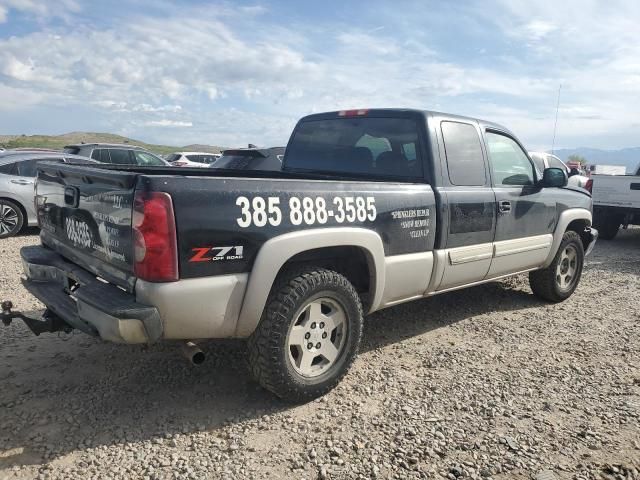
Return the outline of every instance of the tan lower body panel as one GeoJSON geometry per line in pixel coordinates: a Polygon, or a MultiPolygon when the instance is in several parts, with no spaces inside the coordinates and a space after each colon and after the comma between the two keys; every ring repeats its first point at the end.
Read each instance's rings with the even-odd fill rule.
{"type": "Polygon", "coordinates": [[[494,256],[489,270],[488,277],[493,277],[537,267],[541,266],[548,257],[553,241],[553,234],[542,235],[517,239],[502,241],[494,243],[494,256]]]}
{"type": "Polygon", "coordinates": [[[167,283],[154,283],[138,280],[136,284],[136,297],[139,302],[154,306],[158,309],[163,325],[163,339],[192,339],[233,337],[247,284],[248,274],[232,274],[194,279],[188,279],[167,283]]]}
{"type": "Polygon", "coordinates": [[[489,270],[491,264],[493,253],[493,244],[487,243],[478,245],[448,249],[444,257],[445,265],[442,280],[435,290],[440,290],[462,285],[483,279],[489,270]]]}
{"type": "Polygon", "coordinates": [[[384,291],[382,301],[382,308],[406,301],[422,297],[432,276],[434,260],[432,252],[419,253],[393,256],[385,258],[385,274],[386,278],[384,291]]]}

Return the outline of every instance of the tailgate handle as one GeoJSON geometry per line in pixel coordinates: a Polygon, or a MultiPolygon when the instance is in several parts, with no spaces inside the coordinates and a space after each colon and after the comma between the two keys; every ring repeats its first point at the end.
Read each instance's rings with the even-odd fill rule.
{"type": "Polygon", "coordinates": [[[75,208],[77,208],[79,203],[79,189],[76,187],[71,187],[67,186],[69,187],[65,187],[64,194],[64,199],[65,205],[75,208]]]}

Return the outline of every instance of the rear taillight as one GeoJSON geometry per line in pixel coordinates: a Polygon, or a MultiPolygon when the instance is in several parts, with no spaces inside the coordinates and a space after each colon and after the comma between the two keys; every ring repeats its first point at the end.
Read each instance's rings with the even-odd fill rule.
{"type": "Polygon", "coordinates": [[[176,230],[172,200],[169,194],[162,192],[137,192],[135,196],[133,213],[132,226],[134,245],[134,272],[137,278],[153,282],[166,282],[178,280],[178,268],[176,230]]]}
{"type": "Polygon", "coordinates": [[[584,188],[591,193],[592,193],[593,184],[593,180],[592,179],[588,179],[586,183],[584,188]]]}

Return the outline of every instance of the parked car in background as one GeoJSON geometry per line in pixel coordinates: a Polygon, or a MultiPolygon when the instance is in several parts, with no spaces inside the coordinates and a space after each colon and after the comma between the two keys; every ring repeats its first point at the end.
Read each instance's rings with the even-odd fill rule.
{"type": "Polygon", "coordinates": [[[34,178],[37,172],[36,167],[39,161],[53,161],[71,163],[96,163],[84,157],[52,151],[14,151],[11,150],[0,152],[0,239],[16,235],[21,231],[24,226],[37,226],[37,220],[34,208],[34,178]]]}
{"type": "Polygon", "coordinates": [[[172,166],[189,167],[203,167],[205,168],[210,166],[218,160],[222,155],[218,153],[196,152],[176,152],[166,157],[166,159],[172,166]]]}
{"type": "Polygon", "coordinates": [[[560,168],[567,172],[568,178],[568,185],[580,187],[589,190],[591,185],[589,177],[583,175],[576,169],[569,168],[561,159],[554,155],[544,152],[529,152],[530,156],[540,171],[544,171],[547,168],[560,168]]]}
{"type": "Polygon", "coordinates": [[[167,166],[170,164],[158,156],[140,147],[132,145],[121,144],[93,143],[79,144],[69,145],[64,147],[64,152],[90,158],[102,163],[129,165],[152,166],[167,166]]]}
{"type": "Polygon", "coordinates": [[[210,167],[214,168],[240,170],[249,170],[278,171],[282,169],[282,161],[286,147],[275,147],[260,149],[262,148],[254,148],[230,149],[222,152],[222,157],[210,167]]]}

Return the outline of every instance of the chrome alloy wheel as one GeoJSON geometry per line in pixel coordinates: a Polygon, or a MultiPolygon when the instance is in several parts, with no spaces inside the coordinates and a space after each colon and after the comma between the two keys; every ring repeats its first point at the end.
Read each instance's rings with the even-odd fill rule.
{"type": "Polygon", "coordinates": [[[0,207],[0,235],[10,234],[15,230],[18,224],[18,212],[12,207],[10,205],[2,204],[0,207]]]}
{"type": "Polygon", "coordinates": [[[578,268],[578,254],[576,248],[569,244],[562,253],[556,269],[556,281],[559,288],[564,291],[569,290],[573,285],[577,279],[576,276],[578,268]]]}
{"type": "Polygon", "coordinates": [[[327,371],[338,361],[344,350],[347,330],[347,318],[344,308],[335,300],[325,297],[320,297],[311,300],[299,310],[287,337],[287,345],[290,363],[295,371],[301,376],[310,378],[319,376],[327,371]]]}

